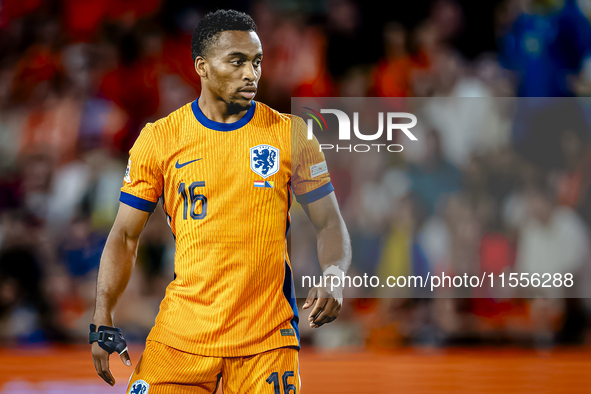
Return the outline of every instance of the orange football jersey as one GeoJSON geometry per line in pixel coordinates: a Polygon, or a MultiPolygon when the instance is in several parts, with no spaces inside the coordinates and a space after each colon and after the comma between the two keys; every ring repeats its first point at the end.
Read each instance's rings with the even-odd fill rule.
{"type": "Polygon", "coordinates": [[[301,118],[280,113],[259,102],[255,102],[243,117],[235,123],[219,123],[206,118],[195,100],[164,118],[145,126],[131,150],[120,201],[141,210],[153,212],[160,197],[176,242],[174,280],[169,284],[153,329],[148,338],[189,353],[219,357],[237,357],[251,355],[286,346],[299,346],[298,315],[291,271],[286,245],[292,189],[299,202],[308,203],[318,200],[333,191],[323,155],[316,139],[308,140],[305,124],[301,118]],[[294,162],[292,167],[292,133],[294,138],[294,162]]]}

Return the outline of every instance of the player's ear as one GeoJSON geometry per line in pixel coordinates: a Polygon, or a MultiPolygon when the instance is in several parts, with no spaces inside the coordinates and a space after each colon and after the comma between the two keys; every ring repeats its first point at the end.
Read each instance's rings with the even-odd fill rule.
{"type": "Polygon", "coordinates": [[[198,56],[195,60],[195,69],[199,76],[203,78],[207,78],[207,70],[206,65],[205,58],[201,56],[198,56]]]}

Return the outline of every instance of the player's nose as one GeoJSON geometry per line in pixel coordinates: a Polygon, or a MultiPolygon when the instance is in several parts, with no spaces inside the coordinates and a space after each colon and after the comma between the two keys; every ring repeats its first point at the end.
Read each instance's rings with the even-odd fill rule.
{"type": "Polygon", "coordinates": [[[244,69],[243,79],[249,81],[254,81],[256,78],[256,72],[253,64],[248,64],[244,69]]]}

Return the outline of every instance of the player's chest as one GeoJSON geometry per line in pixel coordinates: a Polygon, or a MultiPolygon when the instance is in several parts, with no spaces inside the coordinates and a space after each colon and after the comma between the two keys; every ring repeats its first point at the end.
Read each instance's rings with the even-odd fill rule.
{"type": "Polygon", "coordinates": [[[291,157],[290,146],[273,134],[255,133],[244,133],[236,135],[231,135],[219,132],[209,134],[202,138],[189,138],[178,146],[173,149],[164,164],[165,183],[168,188],[188,187],[193,184],[197,187],[205,187],[213,192],[232,192],[245,193],[256,190],[270,190],[285,188],[290,179],[291,171],[291,157]]]}

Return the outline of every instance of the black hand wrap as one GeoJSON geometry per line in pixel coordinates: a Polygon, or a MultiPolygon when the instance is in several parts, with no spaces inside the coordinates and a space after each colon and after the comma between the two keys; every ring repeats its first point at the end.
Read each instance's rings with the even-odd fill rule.
{"type": "Polygon", "coordinates": [[[89,343],[98,342],[99,346],[110,354],[116,351],[120,355],[127,350],[127,344],[120,329],[115,327],[103,326],[99,326],[97,331],[95,324],[90,324],[89,343]]]}

